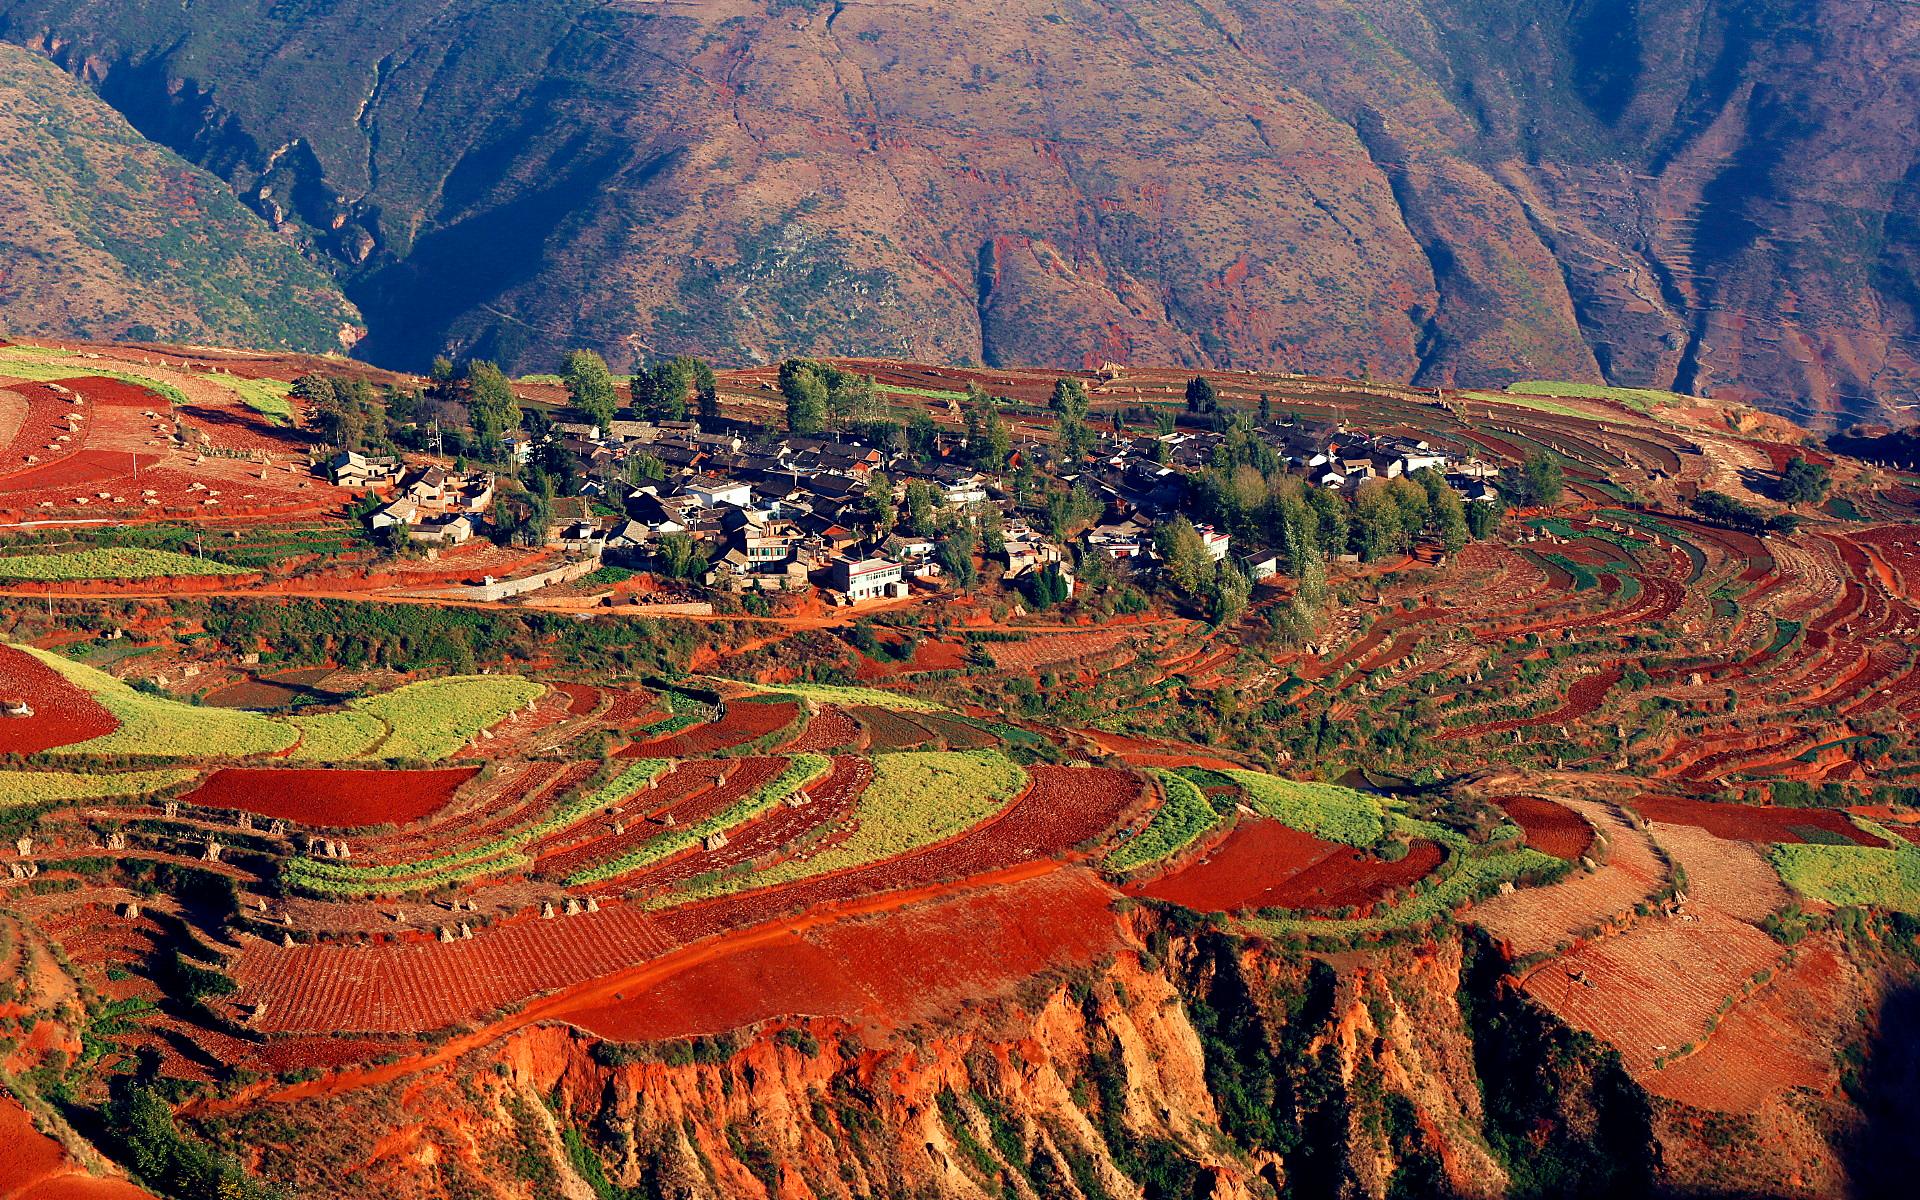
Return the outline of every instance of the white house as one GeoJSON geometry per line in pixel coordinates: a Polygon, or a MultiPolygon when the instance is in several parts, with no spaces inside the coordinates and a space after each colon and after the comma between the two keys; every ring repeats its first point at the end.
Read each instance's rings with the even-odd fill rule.
{"type": "Polygon", "coordinates": [[[701,480],[688,484],[682,491],[682,495],[697,502],[704,508],[735,507],[744,509],[753,506],[753,496],[751,486],[747,483],[731,480],[701,480]]]}
{"type": "Polygon", "coordinates": [[[903,568],[899,563],[883,558],[872,558],[857,560],[838,558],[829,565],[829,575],[833,586],[855,602],[904,594],[903,568]]]}

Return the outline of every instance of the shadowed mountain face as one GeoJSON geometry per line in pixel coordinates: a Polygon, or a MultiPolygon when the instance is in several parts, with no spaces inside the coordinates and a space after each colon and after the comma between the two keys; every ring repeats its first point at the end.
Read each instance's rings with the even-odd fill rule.
{"type": "Polygon", "coordinates": [[[0,32],[84,75],[141,130],[213,170],[270,220],[294,225],[332,258],[369,324],[366,358],[415,367],[443,349],[545,367],[570,343],[596,345],[616,360],[680,349],[745,361],[805,350],[1002,362],[1154,361],[1480,384],[1549,376],[1710,391],[1813,418],[1870,413],[1920,388],[1920,8],[1863,0],[1012,0],[990,5],[835,0],[203,0],[186,7],[119,0],[0,0],[0,32]]]}

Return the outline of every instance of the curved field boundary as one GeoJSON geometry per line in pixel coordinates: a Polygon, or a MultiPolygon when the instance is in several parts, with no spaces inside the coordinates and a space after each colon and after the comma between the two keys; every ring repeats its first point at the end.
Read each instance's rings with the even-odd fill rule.
{"type": "Polygon", "coordinates": [[[1608,842],[1606,859],[1595,872],[1579,871],[1557,883],[1482,900],[1474,909],[1470,919],[1505,944],[1517,959],[1547,951],[1630,914],[1635,906],[1656,896],[1669,883],[1669,870],[1648,833],[1607,805],[1567,800],[1564,804],[1590,823],[1608,842]]]}
{"type": "Polygon", "coordinates": [[[352,828],[386,823],[403,824],[428,816],[448,803],[458,788],[479,771],[479,767],[462,767],[429,771],[309,770],[290,768],[226,768],[215,772],[198,789],[180,798],[187,804],[240,811],[267,818],[281,818],[319,827],[352,828]]]}

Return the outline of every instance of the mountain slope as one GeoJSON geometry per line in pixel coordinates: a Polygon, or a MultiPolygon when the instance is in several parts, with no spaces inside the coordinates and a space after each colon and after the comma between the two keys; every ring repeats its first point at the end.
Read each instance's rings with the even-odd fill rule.
{"type": "Polygon", "coordinates": [[[691,349],[742,362],[804,350],[1011,362],[1158,361],[1480,384],[1545,375],[1712,391],[1816,418],[1872,412],[1919,386],[1920,9],[1826,0],[1299,0],[1010,0],[992,7],[834,0],[745,0],[277,3],[213,0],[184,9],[108,0],[0,0],[0,35],[34,46],[90,80],[142,130],[219,173],[269,218],[292,224],[332,257],[372,328],[362,354],[409,366],[445,349],[546,366],[572,341],[613,355],[691,349]]]}
{"type": "Polygon", "coordinates": [[[50,64],[13,45],[0,44],[0,325],[15,333],[45,336],[244,343],[316,351],[345,349],[359,316],[326,273],[306,262],[289,239],[273,234],[216,179],[142,138],[94,94],[50,64]]]}

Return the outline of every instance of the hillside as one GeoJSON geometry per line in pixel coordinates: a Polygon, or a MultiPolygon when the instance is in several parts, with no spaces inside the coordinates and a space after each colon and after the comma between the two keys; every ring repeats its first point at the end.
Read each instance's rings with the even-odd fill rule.
{"type": "Polygon", "coordinates": [[[219,0],[177,8],[108,0],[3,0],[0,32],[83,75],[142,131],[210,168],[274,223],[291,225],[331,261],[372,330],[360,353],[379,364],[418,367],[443,349],[545,370],[567,343],[591,344],[622,365],[636,353],[692,351],[739,363],[799,350],[994,363],[1164,362],[1481,385],[1523,378],[1601,379],[1751,400],[1816,421],[1869,414],[1920,386],[1914,277],[1920,226],[1920,17],[1912,6],[1832,0],[1589,0],[1547,7],[1518,0],[1016,1],[993,5],[756,0],[267,3],[219,0]]]}
{"type": "Polygon", "coordinates": [[[527,487],[566,491],[527,538],[499,436],[471,439],[455,396],[484,382],[380,376],[360,364],[248,351],[10,345],[0,351],[0,1060],[0,1195],[794,1200],[1381,1200],[1411,1196],[1887,1196],[1913,1175],[1920,1092],[1910,1067],[1920,944],[1920,475],[1814,447],[1792,423],[1739,406],[1593,388],[1447,395],[1376,383],[1220,373],[1207,378],[1218,412],[1190,413],[1185,371],[1074,375],[1097,445],[1075,449],[1051,373],[844,360],[872,384],[870,415],[946,441],[948,455],[779,434],[775,369],[718,371],[705,436],[754,450],[685,456],[677,425],[577,433],[552,381],[515,381],[522,432],[568,426],[521,469],[527,487]],[[767,546],[801,513],[838,513],[845,560],[789,545],[795,586],[735,592],[684,558],[767,546]],[[400,479],[316,474],[316,407],[359,404],[365,460],[404,457],[400,479]],[[396,504],[476,510],[481,537],[424,543],[373,525],[396,504]],[[856,599],[834,568],[888,554],[921,567],[889,594],[856,599]],[[1329,443],[1352,476],[1396,446],[1430,465],[1340,485],[1295,451],[1329,443]],[[1163,495],[1179,516],[1074,515],[1067,480],[1094,481],[1124,510],[1163,495]],[[949,405],[978,388],[970,420],[1014,426],[1003,452],[983,435],[964,468],[949,405]],[[942,505],[921,492],[945,476],[980,492],[942,505]],[[434,403],[431,442],[395,410],[434,403]],[[1218,567],[1189,519],[1232,542],[1218,567]],[[503,502],[471,501],[474,471],[503,502]],[[570,468],[571,444],[609,469],[570,468]]]}
{"type": "Polygon", "coordinates": [[[341,351],[350,345],[360,318],[328,274],[305,261],[290,239],[274,233],[234,198],[221,181],[145,139],[88,89],[43,60],[13,45],[0,45],[0,331],[26,335],[201,343],[226,342],[314,351],[341,351]]]}

